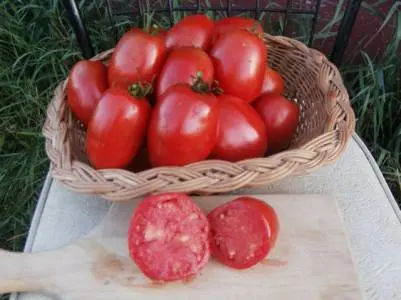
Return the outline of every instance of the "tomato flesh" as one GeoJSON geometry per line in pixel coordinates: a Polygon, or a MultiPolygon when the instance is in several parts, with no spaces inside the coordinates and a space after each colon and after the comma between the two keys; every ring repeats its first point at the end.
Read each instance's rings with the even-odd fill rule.
{"type": "Polygon", "coordinates": [[[266,257],[270,249],[269,236],[269,231],[263,214],[256,209],[240,200],[235,199],[216,208],[208,214],[208,218],[210,225],[210,249],[212,256],[222,263],[230,267],[238,269],[243,269],[252,267],[266,257]]]}
{"type": "Polygon", "coordinates": [[[273,207],[263,201],[253,197],[244,196],[236,199],[256,209],[263,214],[267,225],[269,234],[268,235],[270,247],[273,248],[276,242],[279,230],[279,223],[277,215],[273,207]]]}
{"type": "Polygon", "coordinates": [[[260,23],[254,19],[250,18],[234,16],[232,17],[224,18],[219,20],[215,22],[213,31],[212,40],[213,44],[219,37],[221,35],[236,29],[244,29],[249,31],[260,36],[262,36],[264,32],[260,23]]]}
{"type": "Polygon", "coordinates": [[[163,194],[151,196],[143,200],[135,211],[130,224],[128,241],[130,254],[131,257],[146,276],[157,281],[172,281],[186,278],[197,273],[207,262],[210,256],[208,240],[209,229],[209,225],[206,217],[200,209],[187,195],[179,193],[167,193],[163,194]]]}

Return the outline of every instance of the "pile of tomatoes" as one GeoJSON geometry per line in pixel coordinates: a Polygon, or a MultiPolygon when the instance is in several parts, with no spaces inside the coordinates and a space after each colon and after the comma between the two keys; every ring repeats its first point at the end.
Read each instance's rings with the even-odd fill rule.
{"type": "Polygon", "coordinates": [[[158,28],[142,29],[134,28],[125,33],[118,42],[107,65],[99,61],[85,60],[77,62],[71,70],[67,87],[67,97],[70,109],[86,128],[86,150],[90,163],[96,168],[143,168],[163,166],[180,166],[207,159],[219,159],[233,162],[266,155],[284,150],[288,147],[298,125],[299,109],[295,103],[283,97],[284,81],[280,74],[270,68],[267,63],[268,51],[263,39],[263,29],[256,20],[234,16],[214,22],[204,15],[193,15],[187,17],[167,31],[158,28]]]}

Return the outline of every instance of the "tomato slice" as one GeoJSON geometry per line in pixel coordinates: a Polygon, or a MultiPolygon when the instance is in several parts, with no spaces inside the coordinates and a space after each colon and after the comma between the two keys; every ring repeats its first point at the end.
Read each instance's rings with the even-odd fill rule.
{"type": "Polygon", "coordinates": [[[240,269],[250,268],[265,258],[271,248],[269,240],[269,230],[266,224],[264,215],[256,208],[239,199],[235,199],[218,207],[213,210],[208,214],[208,218],[210,225],[210,247],[211,253],[217,260],[226,265],[233,268],[240,269]]]}
{"type": "Polygon", "coordinates": [[[236,199],[256,209],[263,214],[265,219],[269,234],[269,238],[270,248],[274,248],[279,230],[279,223],[277,215],[273,207],[263,201],[253,197],[244,196],[236,199]]]}
{"type": "Polygon", "coordinates": [[[209,225],[206,217],[200,209],[187,195],[179,193],[165,193],[163,194],[151,196],[143,200],[135,212],[132,218],[129,231],[128,243],[131,257],[146,276],[157,281],[172,281],[186,278],[197,273],[207,262],[210,256],[208,241],[209,225]]]}

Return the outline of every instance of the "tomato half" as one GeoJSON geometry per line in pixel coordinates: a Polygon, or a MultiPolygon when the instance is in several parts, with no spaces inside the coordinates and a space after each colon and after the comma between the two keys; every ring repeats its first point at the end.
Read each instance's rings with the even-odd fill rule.
{"type": "Polygon", "coordinates": [[[284,92],[284,81],[280,74],[272,69],[270,67],[266,66],[266,70],[265,72],[264,79],[261,91],[260,93],[263,94],[268,93],[279,94],[283,94],[284,92]]]}
{"type": "Polygon", "coordinates": [[[250,105],[239,98],[227,95],[222,95],[218,97],[220,107],[218,133],[217,134],[217,141],[211,155],[212,158],[220,159],[234,162],[245,159],[256,157],[262,157],[266,151],[267,145],[267,138],[265,126],[262,119],[250,105]]]}
{"type": "Polygon", "coordinates": [[[148,131],[148,148],[150,160],[153,166],[180,166],[205,159],[207,158],[216,142],[216,135],[219,113],[219,106],[216,97],[210,93],[200,93],[196,92],[187,84],[178,84],[169,88],[158,100],[152,113],[148,131]]]}
{"type": "Polygon", "coordinates": [[[87,126],[92,115],[104,91],[108,88],[107,75],[107,70],[104,64],[99,61],[81,60],[74,65],[70,72],[67,87],[67,100],[70,108],[74,115],[87,126]]]}
{"type": "Polygon", "coordinates": [[[240,200],[232,200],[212,210],[207,216],[210,224],[210,249],[212,256],[222,263],[230,267],[238,269],[243,269],[252,267],[266,257],[270,249],[269,237],[269,233],[264,216],[260,211],[240,200]]]}
{"type": "Polygon", "coordinates": [[[209,50],[213,28],[213,22],[205,15],[192,15],[184,18],[178,23],[171,28],[168,32],[166,38],[166,45],[167,49],[174,49],[182,47],[195,47],[200,48],[205,51],[209,50]]]}
{"type": "Polygon", "coordinates": [[[129,229],[128,240],[129,249],[131,257],[146,276],[157,281],[172,281],[186,278],[197,273],[207,262],[210,256],[209,245],[208,240],[209,228],[208,220],[201,210],[187,195],[179,193],[165,193],[163,194],[151,196],[142,200],[132,217],[129,229]]]}
{"type": "Polygon", "coordinates": [[[236,29],[244,29],[249,31],[259,36],[263,36],[263,29],[260,23],[256,20],[251,18],[234,16],[232,17],[224,18],[214,22],[214,26],[212,38],[213,45],[220,35],[236,29]]]}
{"type": "Polygon", "coordinates": [[[171,51],[168,56],[158,77],[156,92],[159,98],[169,87],[178,83],[185,83],[192,84],[200,71],[202,73],[202,77],[205,83],[211,84],[213,80],[214,70],[212,62],[208,55],[205,52],[198,48],[188,47],[183,47],[171,51]]]}
{"type": "Polygon", "coordinates": [[[165,49],[164,38],[158,34],[152,35],[140,29],[134,28],[124,34],[118,42],[111,57],[108,67],[108,79],[110,87],[119,86],[123,88],[127,88],[131,85],[140,81],[149,83],[153,81],[161,69],[165,54],[165,49]]]}
{"type": "Polygon", "coordinates": [[[246,204],[256,209],[263,214],[268,228],[268,236],[270,248],[274,247],[276,242],[279,230],[279,224],[278,217],[273,207],[265,202],[254,197],[244,196],[245,197],[240,197],[235,200],[241,201],[246,204]]]}
{"type": "Polygon", "coordinates": [[[150,106],[145,98],[138,99],[133,96],[125,89],[115,87],[107,90],[101,99],[90,121],[87,132],[87,155],[92,165],[96,168],[121,168],[126,167],[135,156],[142,145],[145,137],[150,111],[150,106]]]}
{"type": "Polygon", "coordinates": [[[291,141],[296,131],[299,121],[300,110],[297,104],[288,100],[283,96],[275,94],[262,94],[253,104],[253,106],[265,123],[267,135],[269,142],[269,153],[275,153],[281,151],[289,147],[291,141]]]}
{"type": "Polygon", "coordinates": [[[253,101],[260,93],[262,87],[267,59],[267,49],[262,40],[255,35],[245,30],[235,30],[228,33],[220,35],[219,39],[215,43],[212,48],[210,53],[215,69],[215,78],[219,83],[225,94],[236,96],[241,98],[248,102],[253,101]]]}

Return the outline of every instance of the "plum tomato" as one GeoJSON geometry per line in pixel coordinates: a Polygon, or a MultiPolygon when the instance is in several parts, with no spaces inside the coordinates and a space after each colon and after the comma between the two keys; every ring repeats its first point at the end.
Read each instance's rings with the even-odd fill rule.
{"type": "Polygon", "coordinates": [[[215,21],[214,26],[212,37],[212,45],[217,40],[220,35],[231,31],[237,29],[245,29],[259,36],[263,36],[263,29],[260,23],[256,20],[251,18],[235,16],[232,16],[215,21]]]}
{"type": "Polygon", "coordinates": [[[265,72],[264,79],[262,87],[260,94],[270,93],[275,94],[283,94],[284,92],[284,81],[280,74],[272,69],[270,67],[266,66],[266,70],[265,72]]]}
{"type": "Polygon", "coordinates": [[[283,96],[276,94],[264,94],[259,97],[256,100],[253,104],[253,106],[265,123],[267,136],[269,141],[269,153],[276,153],[285,149],[288,148],[296,131],[299,121],[300,110],[297,104],[288,100],[283,96]]]}
{"type": "Polygon", "coordinates": [[[79,120],[86,126],[87,126],[92,115],[104,91],[108,88],[107,75],[107,70],[105,65],[99,61],[81,60],[74,65],[70,72],[67,87],[67,101],[72,112],[76,117],[79,120]]]}

